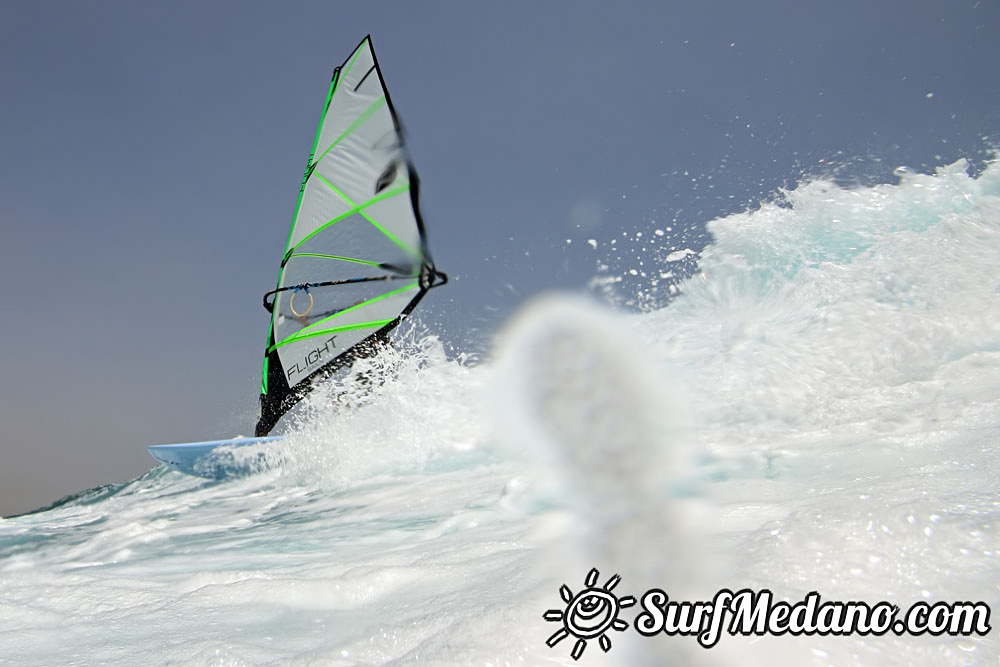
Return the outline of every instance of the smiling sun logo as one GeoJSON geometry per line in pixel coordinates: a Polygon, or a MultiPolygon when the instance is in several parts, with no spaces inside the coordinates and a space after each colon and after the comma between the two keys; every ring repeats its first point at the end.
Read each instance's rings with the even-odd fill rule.
{"type": "Polygon", "coordinates": [[[621,632],[628,628],[628,623],[618,618],[620,610],[634,605],[636,601],[633,596],[626,596],[619,599],[612,592],[620,581],[620,575],[614,575],[601,587],[597,586],[600,573],[595,567],[588,574],[585,580],[585,588],[575,595],[565,584],[560,587],[560,596],[566,604],[565,609],[551,609],[546,611],[543,616],[546,621],[562,623],[562,627],[549,637],[545,643],[550,647],[554,647],[569,635],[573,635],[577,640],[571,652],[571,657],[575,660],[579,660],[587,646],[588,640],[597,639],[603,652],[608,652],[612,645],[606,631],[613,630],[621,632]]]}

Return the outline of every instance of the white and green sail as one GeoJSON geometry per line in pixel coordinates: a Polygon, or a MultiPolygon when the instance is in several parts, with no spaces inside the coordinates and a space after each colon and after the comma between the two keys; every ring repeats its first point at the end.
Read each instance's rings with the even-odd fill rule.
{"type": "Polygon", "coordinates": [[[315,381],[367,354],[411,311],[429,288],[445,283],[446,277],[435,269],[428,253],[418,205],[418,178],[405,150],[401,131],[369,38],[365,38],[344,64],[334,70],[324,110],[304,176],[285,253],[282,258],[277,287],[264,296],[265,307],[271,312],[271,327],[264,361],[260,415],[255,434],[267,435],[281,416],[308,392],[315,381]]]}

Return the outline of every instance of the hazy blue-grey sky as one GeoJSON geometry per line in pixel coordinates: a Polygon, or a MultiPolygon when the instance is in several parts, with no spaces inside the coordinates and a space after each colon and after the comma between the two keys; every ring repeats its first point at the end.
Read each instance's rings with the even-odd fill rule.
{"type": "Polygon", "coordinates": [[[421,318],[458,350],[481,350],[499,321],[525,297],[542,288],[583,285],[605,256],[584,241],[675,223],[672,243],[698,246],[705,221],[760,200],[782,185],[838,165],[845,180],[889,179],[893,167],[942,164],[963,156],[981,160],[984,148],[1000,136],[1000,6],[998,0],[711,0],[699,2],[173,2],[0,0],[0,275],[4,299],[0,345],[0,515],[25,511],[96,484],[126,480],[152,467],[145,445],[224,437],[252,431],[268,318],[259,297],[273,287],[303,169],[332,71],[369,32],[422,179],[422,201],[435,261],[455,279],[420,305],[421,318]]]}

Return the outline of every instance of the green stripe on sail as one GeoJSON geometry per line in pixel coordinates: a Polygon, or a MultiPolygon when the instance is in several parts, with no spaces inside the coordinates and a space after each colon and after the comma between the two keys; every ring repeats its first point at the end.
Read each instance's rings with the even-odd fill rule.
{"type": "MultiPolygon", "coordinates": [[[[340,80],[340,67],[334,70],[324,105],[324,109],[317,127],[313,146],[307,164],[293,214],[292,220],[286,241],[285,254],[289,250],[301,207],[308,179],[314,164],[313,160],[327,115],[329,111],[332,98],[340,80]]],[[[265,358],[264,374],[262,379],[263,389],[262,393],[266,393],[267,377],[266,373],[267,367],[265,358]]],[[[283,277],[284,267],[280,267],[277,283],[280,287],[283,277]]],[[[271,325],[273,330],[275,316],[272,312],[271,325]]]]}
{"type": "Polygon", "coordinates": [[[305,172],[293,215],[292,222],[286,242],[286,253],[288,251],[299,213],[305,190],[305,186],[314,164],[313,158],[318,147],[318,143],[322,134],[322,130],[330,107],[331,100],[333,96],[340,78],[340,68],[337,68],[334,72],[328,91],[324,106],[324,110],[319,122],[305,172]]]}
{"type": "MultiPolygon", "coordinates": [[[[353,208],[321,225],[300,240],[296,247],[298,247],[318,233],[368,207],[393,196],[409,191],[410,187],[409,184],[390,190],[388,190],[376,196],[364,203],[356,206],[342,193],[332,186],[322,175],[317,173],[317,177],[319,178],[330,187],[353,208]]],[[[286,246],[286,254],[288,249],[286,246]]]]}
{"type": "MultiPolygon", "coordinates": [[[[298,340],[309,338],[323,333],[350,330],[343,328],[319,328],[331,321],[346,314],[397,294],[419,287],[419,282],[414,282],[400,288],[369,299],[338,312],[295,333],[278,342],[267,350],[268,352],[298,340]]],[[[354,328],[363,328],[363,326],[343,325],[354,328]]],[[[386,325],[393,320],[386,320],[386,325]]]]}
{"type": "Polygon", "coordinates": [[[357,127],[366,121],[379,109],[386,104],[386,97],[383,95],[377,99],[353,122],[347,127],[337,139],[326,148],[316,161],[317,164],[336,146],[347,136],[357,129],[357,127]]]}
{"type": "Polygon", "coordinates": [[[299,341],[319,336],[348,331],[366,328],[380,328],[389,324],[394,320],[391,319],[382,320],[359,323],[328,328],[306,334],[300,333],[281,342],[270,348],[269,352],[290,343],[299,341]]]}
{"type": "MultiPolygon", "coordinates": [[[[268,394],[268,379],[269,359],[269,355],[265,352],[262,370],[262,394],[268,394]]],[[[267,342],[269,343],[272,338],[273,330],[274,332],[274,315],[272,312],[271,320],[269,324],[267,342]]]]}
{"type": "Polygon", "coordinates": [[[355,208],[359,214],[363,216],[368,221],[385,236],[408,254],[418,259],[422,258],[420,252],[410,248],[384,228],[366,213],[364,212],[363,207],[359,207],[352,202],[348,197],[321,174],[317,172],[313,172],[315,176],[324,183],[339,196],[350,206],[355,208]]]}
{"type": "Polygon", "coordinates": [[[367,37],[366,37],[359,46],[356,51],[351,61],[344,70],[344,79],[346,80],[348,74],[349,74],[358,58],[364,49],[364,47],[369,41],[367,37]]]}

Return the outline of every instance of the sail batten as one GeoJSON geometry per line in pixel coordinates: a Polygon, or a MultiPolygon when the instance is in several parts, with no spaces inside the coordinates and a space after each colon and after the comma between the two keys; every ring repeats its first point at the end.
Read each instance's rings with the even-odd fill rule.
{"type": "Polygon", "coordinates": [[[343,65],[334,70],[320,122],[304,174],[275,288],[264,296],[264,306],[272,313],[262,372],[261,411],[255,434],[266,435],[286,411],[306,394],[316,382],[349,365],[356,357],[369,355],[386,336],[405,317],[429,289],[447,281],[435,268],[429,256],[418,205],[418,178],[404,146],[402,133],[369,38],[365,38],[343,65]]]}
{"type": "Polygon", "coordinates": [[[289,256],[289,260],[291,259],[303,257],[311,257],[329,259],[351,262],[373,266],[383,266],[383,263],[375,261],[343,256],[319,254],[317,253],[296,253],[289,256]]]}

